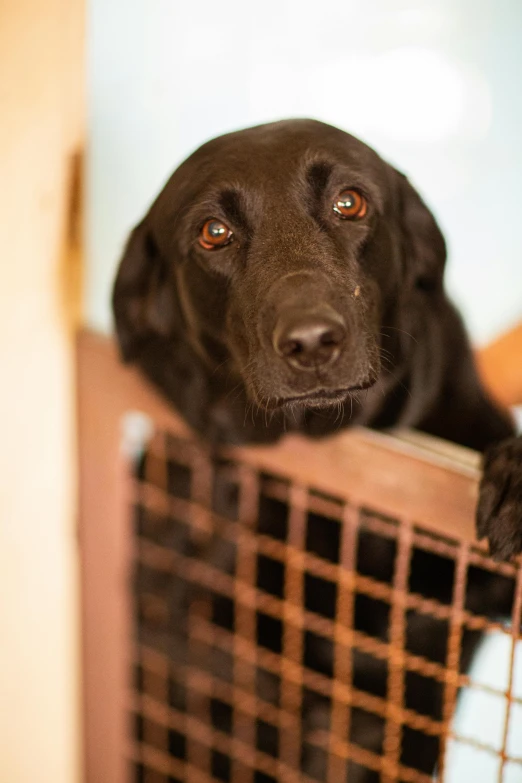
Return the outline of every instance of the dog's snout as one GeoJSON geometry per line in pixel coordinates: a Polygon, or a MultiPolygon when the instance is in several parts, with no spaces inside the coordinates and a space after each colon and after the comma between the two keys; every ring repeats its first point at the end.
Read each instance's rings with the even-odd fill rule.
{"type": "Polygon", "coordinates": [[[305,316],[281,319],[278,323],[274,333],[274,346],[277,353],[293,366],[299,369],[314,369],[334,362],[339,356],[346,338],[346,329],[342,318],[331,315],[310,314],[305,316]]]}

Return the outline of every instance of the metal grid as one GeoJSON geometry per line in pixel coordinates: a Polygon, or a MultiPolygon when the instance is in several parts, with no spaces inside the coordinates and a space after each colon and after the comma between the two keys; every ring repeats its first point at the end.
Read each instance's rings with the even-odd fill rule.
{"type": "Polygon", "coordinates": [[[390,518],[240,463],[231,451],[210,451],[196,443],[162,434],[155,437],[139,465],[135,486],[136,632],[134,686],[130,697],[133,727],[130,749],[134,780],[144,783],[207,783],[338,782],[432,783],[435,764],[438,780],[444,781],[447,740],[468,746],[496,761],[495,781],[507,781],[510,770],[522,763],[522,747],[513,748],[512,715],[522,704],[513,677],[515,655],[521,655],[522,569],[492,561],[480,548],[426,531],[414,520],[390,518]],[[458,693],[478,691],[503,700],[504,724],[499,741],[486,742],[457,734],[453,722],[458,693]],[[510,638],[511,650],[507,689],[472,680],[465,671],[479,635],[497,631],[510,638]],[[499,622],[498,612],[509,612],[511,621],[499,622]]]}

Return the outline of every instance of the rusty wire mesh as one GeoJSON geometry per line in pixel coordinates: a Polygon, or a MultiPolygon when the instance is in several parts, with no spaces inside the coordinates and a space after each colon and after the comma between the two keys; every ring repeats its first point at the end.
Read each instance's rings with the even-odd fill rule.
{"type": "Polygon", "coordinates": [[[517,745],[513,729],[514,712],[522,712],[522,683],[514,682],[514,661],[522,652],[519,637],[522,603],[522,575],[513,565],[494,563],[479,548],[427,532],[414,520],[388,518],[273,475],[267,475],[237,461],[230,453],[210,452],[195,443],[158,434],[140,463],[135,486],[136,631],[135,674],[130,707],[133,717],[130,751],[134,779],[143,783],[203,783],[340,782],[431,783],[435,764],[438,780],[444,781],[447,742],[463,744],[491,760],[495,780],[506,783],[513,768],[522,771],[522,742],[517,745]],[[453,720],[458,694],[469,690],[503,700],[503,722],[489,739],[458,735],[453,720]],[[473,680],[465,669],[479,634],[501,633],[510,641],[509,674],[504,688],[473,680]],[[503,622],[497,617],[502,601],[512,618],[503,622]]]}

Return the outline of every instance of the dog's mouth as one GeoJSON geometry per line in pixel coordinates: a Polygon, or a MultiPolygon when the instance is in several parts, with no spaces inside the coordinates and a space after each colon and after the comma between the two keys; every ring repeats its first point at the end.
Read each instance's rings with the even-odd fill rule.
{"type": "Polygon", "coordinates": [[[317,408],[324,408],[337,405],[344,402],[358,392],[369,388],[374,385],[376,380],[372,379],[367,382],[354,386],[339,388],[334,390],[321,388],[309,393],[292,396],[276,398],[272,403],[271,407],[278,408],[312,407],[317,408]]]}

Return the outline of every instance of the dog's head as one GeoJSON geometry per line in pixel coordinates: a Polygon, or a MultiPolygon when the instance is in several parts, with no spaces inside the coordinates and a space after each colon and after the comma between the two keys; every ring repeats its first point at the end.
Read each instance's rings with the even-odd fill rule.
{"type": "Polygon", "coordinates": [[[230,134],[206,143],[178,168],[128,242],[115,283],[113,302],[119,342],[125,359],[136,360],[155,343],[174,348],[187,342],[212,374],[222,364],[244,383],[249,398],[267,409],[291,406],[321,407],[344,401],[353,391],[373,385],[380,376],[384,341],[409,329],[403,313],[425,308],[427,299],[441,294],[446,245],[434,219],[410,183],[366,145],[341,130],[312,120],[282,121],[230,134]]]}

